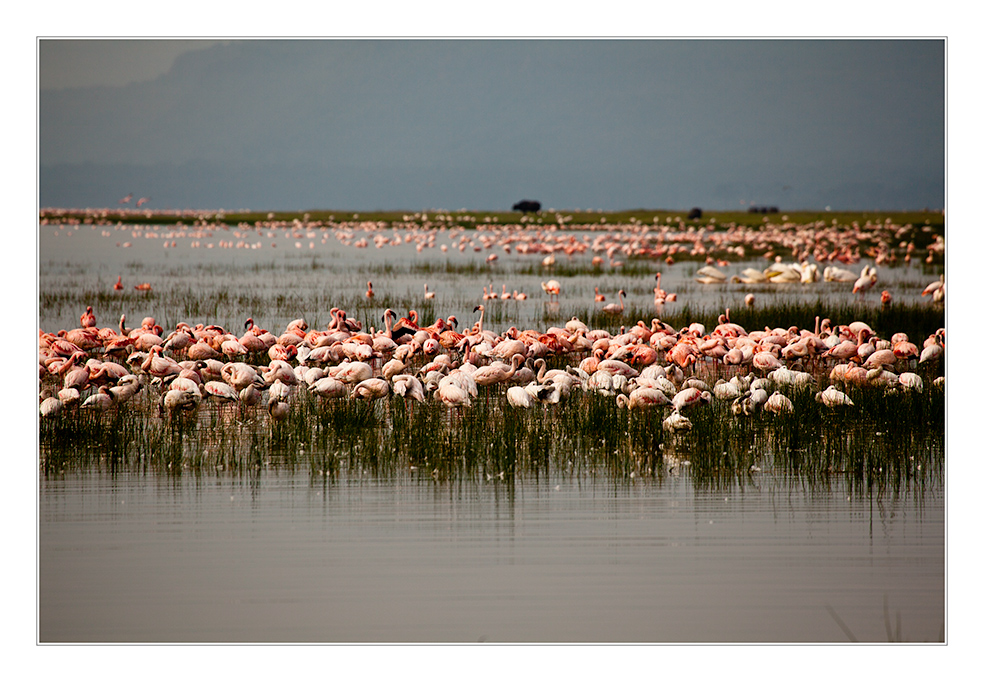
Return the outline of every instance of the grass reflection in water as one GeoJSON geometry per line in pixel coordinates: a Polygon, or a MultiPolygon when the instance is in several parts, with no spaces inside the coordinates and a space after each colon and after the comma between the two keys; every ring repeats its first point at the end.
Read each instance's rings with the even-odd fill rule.
{"type": "Polygon", "coordinates": [[[730,490],[748,485],[756,476],[769,475],[822,491],[834,477],[844,477],[856,494],[916,491],[943,486],[945,396],[942,388],[931,386],[922,394],[890,393],[874,387],[853,391],[854,406],[835,410],[817,402],[809,389],[790,393],[794,414],[733,415],[730,402],[715,400],[688,413],[693,429],[671,434],[661,425],[670,408],[634,411],[617,408],[613,398],[577,389],[561,404],[518,410],[506,404],[503,387],[486,387],[470,407],[450,409],[434,399],[421,403],[394,396],[371,403],[343,398],[324,400],[299,389],[292,398],[292,408],[283,422],[271,422],[263,408],[204,404],[195,412],[170,418],[155,415],[153,389],[101,415],[79,411],[40,421],[41,467],[47,477],[69,470],[145,471],[174,476],[207,474],[248,475],[266,468],[309,469],[313,478],[377,477],[412,480],[497,480],[606,477],[616,481],[651,481],[657,485],[686,469],[694,489],[730,490]]]}

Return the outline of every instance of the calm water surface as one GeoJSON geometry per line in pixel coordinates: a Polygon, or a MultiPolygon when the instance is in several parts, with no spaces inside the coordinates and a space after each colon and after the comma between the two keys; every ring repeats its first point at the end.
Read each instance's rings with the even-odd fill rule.
{"type": "Polygon", "coordinates": [[[380,481],[356,475],[331,482],[311,475],[264,471],[252,477],[165,477],[153,474],[67,474],[40,482],[40,638],[42,642],[109,641],[268,642],[720,642],[887,641],[884,611],[887,599],[893,633],[898,615],[905,641],[939,641],[944,632],[944,499],[940,489],[858,497],[835,484],[821,491],[762,472],[749,485],[728,491],[695,491],[685,470],[678,476],[635,484],[596,478],[439,483],[422,476],[380,481]]]}

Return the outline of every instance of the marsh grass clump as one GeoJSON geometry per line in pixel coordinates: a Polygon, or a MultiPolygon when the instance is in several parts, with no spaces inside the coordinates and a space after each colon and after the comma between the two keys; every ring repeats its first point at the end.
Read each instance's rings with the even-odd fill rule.
{"type": "Polygon", "coordinates": [[[855,406],[831,409],[816,401],[814,390],[782,389],[793,405],[793,414],[734,414],[730,401],[716,400],[687,412],[693,428],[671,435],[661,425],[671,408],[636,411],[619,408],[612,397],[578,389],[558,404],[519,409],[506,404],[503,386],[484,387],[471,407],[449,408],[433,398],[421,403],[395,395],[368,403],[347,398],[321,399],[300,389],[290,398],[291,409],[282,421],[271,420],[263,407],[247,408],[206,403],[190,414],[147,416],[146,406],[156,407],[152,395],[143,404],[121,405],[100,415],[93,412],[67,413],[40,422],[41,466],[46,476],[72,469],[153,470],[171,476],[212,471],[245,476],[270,468],[291,471],[308,468],[313,478],[418,476],[440,481],[491,481],[507,483],[524,478],[548,480],[552,472],[571,477],[606,477],[616,482],[674,477],[685,462],[694,489],[725,490],[753,484],[757,476],[767,475],[800,482],[809,488],[828,489],[835,478],[844,478],[858,494],[901,494],[938,485],[943,480],[945,391],[933,386],[919,395],[875,387],[847,387],[855,406]]]}

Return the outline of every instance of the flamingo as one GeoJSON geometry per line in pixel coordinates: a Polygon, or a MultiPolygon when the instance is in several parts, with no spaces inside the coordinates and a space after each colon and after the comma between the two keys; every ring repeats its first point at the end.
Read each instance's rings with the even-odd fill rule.
{"type": "Polygon", "coordinates": [[[652,407],[670,404],[673,402],[659,389],[651,387],[641,386],[634,390],[627,396],[623,393],[616,396],[616,404],[620,407],[626,407],[631,410],[640,409],[648,409],[652,407]]]}
{"type": "Polygon", "coordinates": [[[560,285],[557,280],[552,279],[546,282],[541,282],[541,287],[551,300],[559,299],[560,285]]]}
{"type": "Polygon", "coordinates": [[[822,402],[825,406],[829,407],[854,406],[853,401],[844,393],[840,391],[833,385],[829,385],[825,390],[816,394],[815,398],[817,402],[822,402]]]}
{"type": "Polygon", "coordinates": [[[428,290],[428,283],[425,282],[424,287],[424,298],[427,299],[431,299],[435,298],[435,292],[432,292],[428,290]]]}
{"type": "Polygon", "coordinates": [[[595,302],[603,302],[607,299],[606,298],[604,294],[599,293],[599,288],[595,286],[595,302]]]}
{"type": "Polygon", "coordinates": [[[472,377],[477,385],[482,386],[486,386],[506,381],[513,376],[521,363],[525,361],[524,355],[517,353],[511,357],[511,365],[509,369],[503,368],[501,364],[488,365],[477,369],[472,377]]]}
{"type": "Polygon", "coordinates": [[[220,381],[216,381],[212,380],[205,383],[204,388],[206,398],[211,397],[221,402],[237,402],[241,399],[239,393],[230,385],[220,381]]]}
{"type": "Polygon", "coordinates": [[[768,398],[763,407],[764,410],[777,414],[791,414],[794,410],[794,406],[789,398],[777,391],[768,398]]]}
{"type": "Polygon", "coordinates": [[[86,311],[80,317],[81,327],[96,327],[96,319],[93,310],[92,306],[87,306],[86,311]]]}
{"type": "Polygon", "coordinates": [[[336,398],[346,396],[347,389],[346,384],[333,377],[328,376],[315,381],[309,388],[310,392],[322,398],[336,398]]]}
{"type": "Polygon", "coordinates": [[[367,285],[367,290],[365,294],[366,298],[371,298],[375,296],[372,286],[372,282],[368,280],[367,285]]]}
{"type": "Polygon", "coordinates": [[[697,388],[691,387],[680,390],[672,399],[672,403],[674,407],[678,412],[695,407],[701,404],[705,404],[710,403],[712,396],[710,392],[706,391],[702,391],[697,388]]]}
{"type": "Polygon", "coordinates": [[[655,276],[656,286],[653,291],[654,293],[654,300],[658,306],[659,305],[669,300],[675,300],[675,294],[668,294],[665,290],[661,288],[661,273],[657,272],[655,276]],[[670,296],[674,297],[671,299],[670,296]]]}
{"type": "Polygon", "coordinates": [[[946,275],[941,275],[939,280],[933,282],[926,286],[921,293],[922,296],[935,295],[936,291],[944,287],[945,283],[944,279],[946,275]]]}
{"type": "Polygon", "coordinates": [[[93,410],[97,412],[104,412],[110,408],[115,402],[114,397],[106,386],[101,386],[98,392],[92,395],[81,404],[81,409],[89,410],[93,410]]]}
{"type": "Polygon", "coordinates": [[[384,378],[375,377],[373,378],[365,379],[354,386],[351,393],[351,398],[356,399],[362,399],[370,401],[378,399],[389,395],[390,391],[389,383],[384,378]]]}
{"type": "Polygon", "coordinates": [[[114,290],[118,291],[122,291],[124,287],[122,283],[122,281],[121,274],[118,278],[117,282],[113,285],[114,290]]]}
{"type": "Polygon", "coordinates": [[[468,391],[462,388],[457,384],[453,382],[447,382],[441,384],[438,389],[438,398],[446,405],[451,408],[471,405],[471,400],[468,391]]]}
{"type": "Polygon", "coordinates": [[[62,411],[63,405],[62,401],[58,397],[52,396],[46,396],[39,405],[40,416],[43,418],[49,418],[56,417],[62,411]]]}
{"type": "Polygon", "coordinates": [[[152,288],[150,284],[146,282],[134,286],[135,290],[148,292],[152,290],[152,288]]]}
{"type": "Polygon", "coordinates": [[[921,295],[924,296],[931,295],[931,299],[933,303],[939,303],[943,302],[945,295],[945,286],[944,275],[941,275],[938,281],[933,282],[925,287],[921,295]]]}
{"type": "Polygon", "coordinates": [[[618,292],[619,303],[612,303],[607,305],[602,308],[602,312],[614,315],[621,315],[624,311],[624,307],[623,296],[625,296],[624,290],[620,289],[618,292]]]}
{"type": "Polygon", "coordinates": [[[421,403],[425,401],[425,393],[423,385],[417,377],[409,374],[398,374],[393,377],[393,392],[402,397],[416,400],[421,403]]]}
{"type": "Polygon", "coordinates": [[[512,386],[506,391],[507,403],[513,407],[522,408],[530,408],[534,403],[534,398],[523,386],[512,386]]]}
{"type": "Polygon", "coordinates": [[[673,411],[667,418],[663,420],[662,425],[663,429],[670,432],[685,431],[692,429],[692,422],[677,411],[673,411]]]}
{"type": "Polygon", "coordinates": [[[334,368],[334,378],[341,382],[354,385],[372,377],[373,373],[372,368],[369,364],[359,361],[344,363],[334,368]]]}
{"type": "Polygon", "coordinates": [[[275,422],[281,422],[287,417],[289,410],[289,404],[276,398],[271,398],[268,402],[267,407],[270,418],[275,422]]]}
{"type": "Polygon", "coordinates": [[[875,269],[868,266],[865,266],[859,277],[855,282],[851,293],[859,294],[863,297],[864,293],[874,285],[877,281],[877,273],[875,269]]]}

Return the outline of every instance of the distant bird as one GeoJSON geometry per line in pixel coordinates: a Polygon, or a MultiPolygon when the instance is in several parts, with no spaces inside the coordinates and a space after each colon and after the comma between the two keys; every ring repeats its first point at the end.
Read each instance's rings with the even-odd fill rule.
{"type": "Polygon", "coordinates": [[[924,288],[921,294],[923,296],[931,295],[933,302],[942,302],[945,294],[945,275],[941,275],[939,280],[931,283],[924,288]]]}
{"type": "Polygon", "coordinates": [[[144,204],[150,201],[152,199],[149,197],[142,197],[137,201],[136,206],[138,208],[140,207],[144,204]]]}
{"type": "Polygon", "coordinates": [[[435,298],[435,292],[429,291],[428,288],[428,283],[425,282],[424,289],[424,298],[427,299],[431,299],[435,298]]]}
{"type": "Polygon", "coordinates": [[[145,282],[134,286],[134,290],[144,291],[148,291],[148,292],[152,290],[151,285],[145,282]]]}
{"type": "Polygon", "coordinates": [[[624,290],[620,289],[617,295],[619,299],[619,303],[611,303],[603,307],[602,311],[608,314],[618,315],[624,313],[624,304],[623,297],[625,294],[624,290]]]}
{"type": "Polygon", "coordinates": [[[889,306],[892,302],[892,296],[888,290],[883,290],[881,293],[881,301],[884,306],[889,306]]]}
{"type": "Polygon", "coordinates": [[[95,316],[93,312],[92,306],[87,306],[86,310],[80,317],[81,327],[96,327],[96,320],[95,316]]]}
{"type": "Polygon", "coordinates": [[[113,286],[114,290],[118,291],[122,291],[124,287],[122,283],[121,276],[118,276],[118,280],[117,281],[113,286]]]}
{"type": "Polygon", "coordinates": [[[118,201],[120,205],[129,203],[130,201],[133,197],[133,193],[130,193],[118,201]]]}
{"type": "Polygon", "coordinates": [[[706,265],[698,270],[697,273],[696,281],[703,284],[717,284],[726,283],[727,277],[725,273],[711,265],[706,265]]]}
{"type": "Polygon", "coordinates": [[[556,280],[552,279],[546,282],[541,282],[541,288],[547,293],[549,298],[553,300],[559,298],[560,288],[560,283],[556,280]]]}
{"type": "Polygon", "coordinates": [[[366,298],[371,298],[375,295],[373,290],[371,281],[367,281],[367,290],[365,294],[366,298]]]}
{"type": "Polygon", "coordinates": [[[754,306],[755,302],[755,298],[754,294],[750,293],[745,296],[744,301],[746,306],[750,308],[754,306]]]}
{"type": "Polygon", "coordinates": [[[604,294],[599,293],[599,288],[595,286],[595,302],[603,302],[607,299],[606,298],[604,294]]]}
{"type": "Polygon", "coordinates": [[[877,273],[875,269],[868,266],[865,266],[859,277],[855,282],[851,293],[859,294],[863,297],[864,293],[873,286],[877,281],[877,273]]]}

